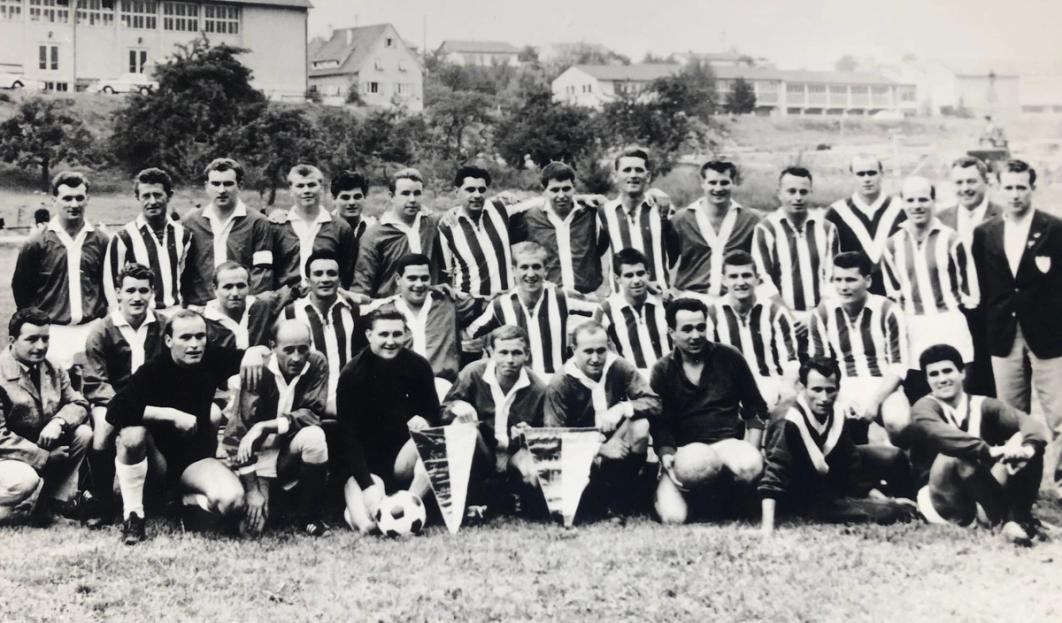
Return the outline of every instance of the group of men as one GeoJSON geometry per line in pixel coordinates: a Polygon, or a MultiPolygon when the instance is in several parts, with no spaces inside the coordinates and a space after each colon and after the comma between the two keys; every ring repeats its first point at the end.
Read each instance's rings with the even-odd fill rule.
{"type": "Polygon", "coordinates": [[[764,532],[772,532],[778,510],[836,521],[896,521],[917,509],[930,521],[1000,525],[1008,539],[1028,543],[1044,526],[1031,515],[1044,469],[1057,494],[1062,405],[1062,336],[1051,324],[1062,312],[1062,221],[1031,207],[1037,173],[1023,161],[1007,161],[998,172],[998,205],[989,200],[989,170],[977,159],[962,158],[951,167],[958,206],[937,211],[936,188],[925,178],[904,179],[897,197],[883,193],[881,161],[861,155],[850,163],[855,192],[822,210],[812,208],[813,175],[805,168],[787,167],[778,178],[779,208],[765,216],[733,199],[740,178],[734,163],[713,159],[699,168],[704,196],[681,210],[650,186],[653,165],[645,150],[630,147],[614,159],[617,198],[576,195],[576,171],[558,162],[541,169],[542,196],[517,203],[505,192],[490,197],[491,175],[479,166],[459,167],[453,183],[460,206],[432,212],[424,208],[424,181],[416,169],[401,169],[389,178],[390,207],[376,221],[362,213],[370,188],[362,175],[345,171],[330,181],[334,210],[324,207],[322,171],[302,163],[289,172],[292,208],[265,216],[240,201],[241,165],[217,159],[204,172],[209,205],[171,218],[172,181],[164,171],[145,168],[133,181],[141,215],[110,237],[85,219],[90,184],[83,174],[62,172],[52,181],[56,216],[22,247],[11,283],[19,310],[9,322],[10,347],[0,355],[0,517],[23,507],[38,521],[74,507],[92,527],[112,522],[120,502],[124,542],[144,539],[145,489],[181,506],[187,522],[219,522],[256,534],[285,506],[310,536],[328,532],[321,515],[332,482],[349,526],[368,533],[383,496],[400,488],[429,496],[429,478],[409,432],[462,421],[479,424],[470,495],[489,509],[535,508],[542,498],[523,436],[528,427],[597,428],[602,438],[586,497],[617,518],[651,504],[637,483],[652,480],[651,509],[663,523],[682,523],[697,515],[761,513],[764,532]],[[1034,385],[1051,430],[1028,415],[1034,385]],[[90,494],[76,498],[80,465],[87,456],[90,494]],[[77,360],[81,382],[67,374],[77,360]]]}

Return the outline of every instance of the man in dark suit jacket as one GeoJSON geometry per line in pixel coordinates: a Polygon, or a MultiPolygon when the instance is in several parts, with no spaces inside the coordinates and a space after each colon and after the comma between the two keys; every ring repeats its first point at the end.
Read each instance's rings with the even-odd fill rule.
{"type": "MultiPolygon", "coordinates": [[[[939,210],[935,215],[942,223],[958,231],[967,255],[967,267],[971,274],[974,270],[971,249],[974,229],[981,224],[991,220],[1003,212],[998,205],[990,201],[988,194],[988,169],[984,162],[978,158],[966,156],[954,161],[951,166],[950,179],[956,190],[956,205],[939,210]]],[[[974,360],[966,366],[964,388],[967,393],[995,397],[996,392],[987,341],[984,308],[979,302],[976,307],[963,309],[974,344],[974,360]]],[[[972,287],[973,294],[977,297],[977,287],[972,287]]],[[[971,280],[972,284],[976,285],[976,280],[971,280]]]]}
{"type": "Polygon", "coordinates": [[[1058,469],[1062,415],[1062,334],[1058,325],[1062,312],[1062,220],[1032,208],[1032,196],[1035,189],[1036,173],[1027,163],[1019,160],[1005,162],[998,175],[1004,214],[975,228],[972,249],[986,317],[988,344],[999,397],[1016,409],[1029,412],[1032,384],[1036,386],[1038,397],[1044,409],[1052,440],[1045,454],[1045,472],[1054,475],[1056,488],[1062,475],[1058,469]]]}

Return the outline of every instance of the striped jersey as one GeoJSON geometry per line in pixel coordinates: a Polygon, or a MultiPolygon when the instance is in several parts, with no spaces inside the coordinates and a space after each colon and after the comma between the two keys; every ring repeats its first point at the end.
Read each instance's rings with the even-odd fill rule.
{"type": "Polygon", "coordinates": [[[891,373],[903,379],[908,367],[908,341],[901,311],[898,305],[880,295],[868,294],[865,304],[855,318],[851,318],[838,300],[828,299],[820,303],[812,315],[809,331],[810,337],[809,349],[812,356],[833,356],[839,361],[843,377],[881,377],[891,373]]]}
{"type": "Polygon", "coordinates": [[[935,312],[960,311],[963,302],[970,294],[968,255],[963,249],[958,233],[934,219],[924,240],[918,241],[909,227],[905,226],[888,239],[883,264],[888,297],[899,303],[907,314],[922,315],[935,312]]]}
{"type": "Polygon", "coordinates": [[[540,298],[529,308],[521,300],[518,289],[514,289],[495,298],[483,313],[469,325],[467,330],[471,337],[480,337],[505,324],[517,325],[524,329],[529,336],[530,360],[529,364],[533,371],[541,375],[551,374],[560,369],[567,357],[568,316],[572,313],[590,318],[597,305],[569,297],[558,287],[548,284],[543,287],[540,298]]]}
{"type": "Polygon", "coordinates": [[[795,311],[807,311],[815,308],[823,297],[823,290],[828,283],[832,265],[832,259],[840,250],[836,226],[817,215],[809,215],[802,226],[796,226],[781,208],[759,221],[753,232],[752,254],[759,274],[768,288],[778,292],[786,306],[795,311]]]}
{"type": "Polygon", "coordinates": [[[359,309],[342,296],[338,296],[326,312],[322,315],[314,305],[311,298],[307,296],[292,302],[284,310],[284,318],[301,320],[310,328],[313,348],[325,356],[328,364],[328,394],[330,399],[334,397],[339,376],[342,369],[346,364],[360,349],[361,344],[355,344],[354,334],[359,318],[359,309]]]}
{"type": "Polygon", "coordinates": [[[720,299],[708,306],[708,318],[716,342],[729,345],[742,352],[754,375],[762,377],[777,377],[783,375],[785,365],[797,360],[798,350],[792,317],[787,309],[776,301],[756,301],[745,317],[726,299],[720,299]]]}
{"type": "Polygon", "coordinates": [[[838,233],[840,252],[858,251],[866,255],[875,266],[881,261],[887,239],[898,230],[900,225],[907,218],[899,199],[882,194],[872,206],[865,206],[861,199],[855,195],[834,202],[826,212],[825,218],[835,225],[838,233]]]}
{"type": "Polygon", "coordinates": [[[664,304],[659,298],[649,294],[639,310],[635,308],[622,293],[615,293],[602,302],[595,314],[595,318],[606,328],[610,340],[620,356],[633,364],[641,371],[649,371],[658,359],[671,350],[672,346],[668,335],[664,304]]]}
{"type": "Polygon", "coordinates": [[[668,214],[662,211],[651,196],[647,196],[629,215],[625,210],[620,200],[616,199],[602,206],[598,211],[599,225],[602,235],[612,255],[626,248],[636,249],[644,254],[648,261],[647,271],[651,280],[663,285],[668,283],[667,233],[669,226],[668,214]]]}
{"type": "Polygon", "coordinates": [[[510,239],[509,234],[509,218],[507,208],[495,201],[486,201],[478,221],[470,217],[464,208],[458,209],[453,226],[445,223],[439,225],[439,233],[442,245],[442,254],[454,288],[460,292],[476,296],[491,297],[512,287],[510,239]]]}
{"type": "Polygon", "coordinates": [[[154,275],[153,287],[156,308],[163,309],[181,305],[181,282],[192,235],[181,223],[167,219],[161,239],[156,236],[142,214],[133,221],[128,223],[111,237],[105,254],[104,290],[108,305],[112,307],[118,305],[117,296],[121,284],[117,282],[119,274],[127,263],[138,263],[151,268],[154,275]]]}

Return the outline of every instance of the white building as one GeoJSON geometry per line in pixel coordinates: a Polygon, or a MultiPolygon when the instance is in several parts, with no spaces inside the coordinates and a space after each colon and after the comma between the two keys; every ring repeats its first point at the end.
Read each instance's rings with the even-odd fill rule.
{"type": "Polygon", "coordinates": [[[445,40],[435,52],[445,61],[456,65],[489,67],[494,66],[514,66],[519,65],[519,50],[514,46],[506,42],[490,41],[467,41],[445,40]]]}
{"type": "Polygon", "coordinates": [[[346,101],[351,86],[355,84],[362,101],[367,105],[381,107],[403,107],[414,112],[423,111],[423,70],[419,59],[390,23],[370,26],[336,29],[327,40],[314,40],[311,45],[309,76],[310,87],[328,103],[340,104],[346,101]]]}

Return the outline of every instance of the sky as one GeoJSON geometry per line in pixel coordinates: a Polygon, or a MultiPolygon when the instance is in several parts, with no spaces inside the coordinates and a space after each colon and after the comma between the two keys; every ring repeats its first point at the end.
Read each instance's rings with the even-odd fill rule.
{"type": "Polygon", "coordinates": [[[735,47],[745,54],[767,57],[782,69],[830,69],[841,55],[868,56],[885,63],[894,62],[908,52],[920,58],[1038,60],[1062,58],[1059,25],[1062,21],[1062,2],[1054,0],[499,0],[311,0],[316,7],[310,12],[310,36],[324,35],[330,26],[337,28],[391,22],[402,37],[419,47],[434,49],[445,39],[506,41],[518,46],[581,41],[602,44],[639,62],[648,51],[661,56],[682,51],[715,52],[735,47]]]}

